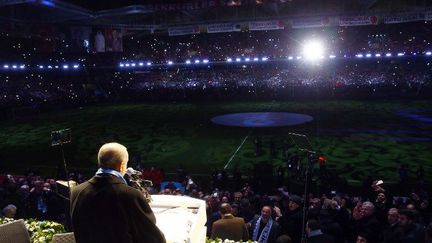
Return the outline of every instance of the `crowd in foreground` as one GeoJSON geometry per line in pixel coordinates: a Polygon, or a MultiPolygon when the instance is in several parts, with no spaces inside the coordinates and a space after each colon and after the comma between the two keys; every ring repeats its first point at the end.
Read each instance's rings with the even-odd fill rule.
{"type": "MultiPolygon", "coordinates": [[[[418,189],[407,195],[392,195],[383,188],[378,181],[373,181],[368,191],[356,196],[348,192],[323,192],[321,196],[310,192],[304,204],[305,196],[299,196],[288,191],[286,187],[282,185],[278,188],[269,188],[266,192],[255,193],[253,187],[248,183],[242,183],[243,187],[236,186],[237,190],[219,189],[227,187],[220,184],[220,177],[228,176],[224,172],[214,173],[213,178],[213,189],[204,190],[182,169],[178,171],[180,183],[165,183],[161,189],[159,184],[162,180],[163,173],[156,168],[142,169],[145,179],[157,178],[151,192],[168,195],[189,196],[205,200],[207,207],[207,236],[211,238],[229,238],[233,240],[253,240],[261,242],[301,242],[303,231],[309,242],[399,242],[403,243],[416,242],[431,242],[432,233],[431,212],[428,195],[424,189],[418,189]],[[306,224],[303,230],[303,208],[306,204],[307,209],[306,224]]],[[[0,197],[0,204],[3,217],[16,218],[36,218],[40,220],[53,220],[64,224],[70,227],[68,220],[69,205],[67,200],[58,194],[57,185],[55,180],[30,173],[26,176],[1,176],[0,197]]],[[[72,173],[70,177],[80,183],[86,181],[80,173],[72,173]]]]}

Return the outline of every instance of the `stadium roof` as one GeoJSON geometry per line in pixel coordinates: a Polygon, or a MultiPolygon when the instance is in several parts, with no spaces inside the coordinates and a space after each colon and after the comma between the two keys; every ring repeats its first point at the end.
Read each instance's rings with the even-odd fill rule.
{"type": "Polygon", "coordinates": [[[195,0],[165,0],[161,1],[151,0],[130,0],[112,1],[78,0],[0,0],[0,22],[14,22],[23,24],[30,23],[49,23],[96,26],[121,26],[139,29],[159,28],[163,26],[192,24],[227,21],[241,21],[283,18],[293,16],[310,16],[351,13],[356,12],[362,13],[367,12],[382,12],[405,11],[418,9],[423,10],[432,5],[432,1],[424,0],[397,0],[392,1],[386,0],[327,0],[323,1],[315,0],[195,0]]]}

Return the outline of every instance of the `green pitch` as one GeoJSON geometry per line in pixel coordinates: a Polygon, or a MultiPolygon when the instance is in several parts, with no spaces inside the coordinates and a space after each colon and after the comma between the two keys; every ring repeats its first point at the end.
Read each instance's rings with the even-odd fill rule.
{"type": "MultiPolygon", "coordinates": [[[[282,154],[282,139],[286,138],[289,131],[308,135],[315,148],[327,157],[329,166],[348,179],[360,180],[369,174],[386,180],[398,180],[397,168],[404,162],[412,174],[419,164],[423,164],[428,176],[432,168],[432,101],[390,101],[386,102],[360,101],[313,101],[309,102],[236,102],[228,103],[130,104],[87,107],[59,112],[43,114],[32,119],[8,121],[0,123],[0,172],[23,172],[25,168],[30,167],[53,173],[57,164],[61,161],[61,153],[58,147],[50,147],[50,131],[65,128],[72,128],[72,143],[64,145],[67,162],[71,168],[87,169],[92,172],[96,166],[96,154],[101,144],[112,141],[117,141],[126,145],[133,159],[140,159],[144,165],[162,167],[168,172],[172,172],[181,165],[194,173],[210,174],[213,169],[223,167],[248,133],[252,133],[230,164],[229,168],[236,166],[246,172],[252,168],[255,163],[270,162],[276,165],[285,164],[282,154]],[[248,128],[225,127],[212,124],[210,118],[231,112],[280,111],[308,114],[314,117],[314,121],[300,126],[280,128],[257,128],[252,131],[248,128]],[[253,140],[256,136],[262,136],[264,153],[259,156],[255,156],[253,140]],[[276,156],[271,157],[269,153],[269,139],[275,139],[277,150],[276,156]]],[[[291,147],[290,154],[296,153],[295,147],[291,147]]]]}

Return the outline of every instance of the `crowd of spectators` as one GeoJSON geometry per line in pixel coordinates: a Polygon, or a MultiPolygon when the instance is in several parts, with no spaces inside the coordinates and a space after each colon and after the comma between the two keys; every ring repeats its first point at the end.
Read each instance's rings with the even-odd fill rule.
{"type": "Polygon", "coordinates": [[[0,74],[0,106],[5,107],[34,106],[34,107],[61,104],[82,104],[103,101],[115,101],[140,100],[144,101],[173,100],[191,100],[198,99],[223,100],[231,98],[257,98],[288,99],[305,96],[310,97],[320,96],[332,98],[361,96],[366,97],[376,96],[380,97],[391,96],[426,96],[432,85],[430,62],[426,59],[417,60],[405,59],[397,62],[382,60],[372,60],[352,61],[336,60],[313,66],[298,62],[283,62],[242,65],[226,65],[198,68],[158,69],[144,72],[124,71],[99,71],[71,73],[50,72],[21,73],[17,74],[5,73],[0,74]]]}
{"type": "MultiPolygon", "coordinates": [[[[207,207],[207,236],[212,237],[212,224],[228,213],[243,219],[249,231],[248,239],[252,239],[254,229],[249,224],[260,215],[264,217],[266,213],[271,217],[277,230],[278,242],[300,242],[302,235],[303,208],[306,204],[307,212],[305,234],[310,237],[322,234],[326,235],[327,242],[418,242],[431,242],[432,230],[431,218],[432,212],[429,203],[429,197],[425,190],[413,190],[406,194],[399,193],[393,194],[378,181],[372,181],[364,190],[364,196],[348,190],[335,192],[330,190],[320,192],[312,191],[306,197],[303,192],[296,189],[288,189],[286,183],[289,178],[285,177],[278,181],[278,186],[268,188],[258,193],[254,188],[254,179],[245,181],[237,170],[231,174],[224,171],[214,171],[212,178],[212,184],[210,188],[203,188],[183,169],[178,169],[178,182],[174,183],[170,181],[162,187],[158,186],[163,178],[163,171],[153,168],[141,169],[144,179],[156,178],[152,192],[168,195],[185,195],[205,200],[207,207]],[[226,203],[230,206],[230,212],[226,212],[226,203]],[[228,182],[236,186],[227,186],[228,182]]],[[[0,187],[0,202],[2,217],[18,218],[35,218],[41,220],[53,220],[67,225],[68,203],[58,192],[58,185],[54,179],[40,176],[29,172],[26,176],[1,176],[0,187]]],[[[70,173],[71,179],[81,182],[86,179],[79,173],[70,173]]]]}
{"type": "Polygon", "coordinates": [[[124,36],[124,53],[105,53],[79,52],[64,40],[47,40],[60,42],[55,45],[61,47],[57,52],[43,53],[38,47],[44,40],[34,41],[31,36],[22,37],[0,32],[0,50],[4,51],[0,67],[0,107],[6,107],[75,104],[82,104],[101,101],[117,101],[126,99],[150,100],[217,99],[226,99],[231,97],[287,99],[308,94],[317,94],[329,97],[350,97],[359,94],[366,96],[402,95],[406,94],[423,95],[431,85],[431,67],[430,60],[432,36],[429,22],[417,22],[403,24],[348,27],[334,27],[303,29],[291,29],[267,31],[245,31],[226,33],[171,36],[160,34],[140,36],[124,36]],[[318,39],[324,42],[326,57],[318,63],[312,64],[296,58],[302,55],[303,43],[308,39],[318,39]],[[136,62],[136,67],[120,68],[118,64],[136,62]],[[70,65],[77,65],[78,69],[63,70],[62,66],[66,63],[70,65]],[[336,55],[335,59],[326,58],[329,54],[336,55]],[[201,60],[200,65],[194,65],[195,59],[201,60]],[[191,60],[191,65],[184,65],[186,60],[191,60]],[[232,63],[226,63],[228,57],[233,59],[232,63]],[[201,62],[205,59],[209,59],[208,65],[201,62]],[[260,60],[264,57],[268,58],[267,63],[260,60]],[[167,65],[168,60],[173,61],[174,65],[167,65]],[[362,54],[364,58],[357,58],[356,54],[362,54]],[[145,63],[142,67],[138,66],[138,62],[145,63]],[[392,57],[386,57],[386,53],[391,53],[392,57]],[[242,62],[237,62],[235,58],[241,58],[242,62]],[[250,58],[250,62],[244,62],[245,58],[250,58]],[[147,61],[153,65],[147,67],[147,61]],[[365,54],[372,54],[369,59],[365,54]],[[253,58],[260,58],[257,63],[253,58]],[[12,65],[19,65],[13,70],[12,65]],[[404,56],[396,55],[404,52],[404,56]],[[20,65],[26,66],[21,70],[20,65]],[[379,58],[374,56],[380,54],[379,58]]]}

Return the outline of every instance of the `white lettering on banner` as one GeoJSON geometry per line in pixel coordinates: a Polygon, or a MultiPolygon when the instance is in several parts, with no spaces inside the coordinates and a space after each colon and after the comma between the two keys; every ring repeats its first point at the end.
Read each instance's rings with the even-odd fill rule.
{"type": "Polygon", "coordinates": [[[210,33],[216,33],[227,32],[231,32],[240,31],[241,29],[241,28],[240,24],[230,23],[222,23],[220,24],[211,24],[207,25],[207,32],[210,33]]]}
{"type": "Polygon", "coordinates": [[[342,26],[352,26],[369,25],[373,25],[378,24],[378,20],[377,16],[346,16],[344,17],[340,17],[339,20],[339,25],[342,26]]]}
{"type": "Polygon", "coordinates": [[[270,21],[257,21],[249,22],[249,30],[253,31],[262,30],[273,30],[284,29],[284,24],[282,21],[276,20],[272,20],[270,21]]]}
{"type": "Polygon", "coordinates": [[[182,26],[180,27],[172,27],[168,28],[168,32],[169,36],[173,36],[186,35],[198,34],[200,33],[200,29],[199,26],[182,26]]]}
{"type": "Polygon", "coordinates": [[[402,23],[409,22],[413,22],[417,21],[421,19],[419,13],[401,13],[403,14],[399,14],[389,15],[384,18],[384,22],[385,24],[402,23]]]}
{"type": "Polygon", "coordinates": [[[293,19],[292,23],[292,27],[295,28],[310,28],[321,27],[329,25],[330,21],[328,17],[310,17],[312,18],[307,18],[293,19]]]}

